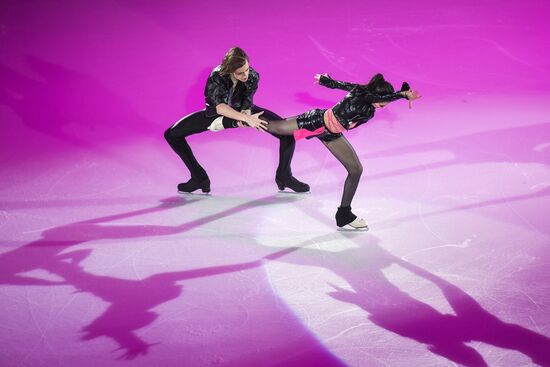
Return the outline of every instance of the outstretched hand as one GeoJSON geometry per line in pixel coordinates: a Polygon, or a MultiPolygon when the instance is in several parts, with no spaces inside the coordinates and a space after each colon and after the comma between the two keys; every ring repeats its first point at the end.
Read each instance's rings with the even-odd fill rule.
{"type": "Polygon", "coordinates": [[[320,79],[322,75],[323,76],[330,78],[331,77],[327,74],[329,73],[326,73],[322,74],[316,74],[314,77],[316,81],[315,82],[316,84],[320,83],[320,79]]]}
{"type": "Polygon", "coordinates": [[[250,126],[258,130],[267,130],[267,122],[264,120],[262,120],[258,117],[262,115],[264,111],[262,111],[255,114],[250,115],[244,122],[250,126]]]}
{"type": "Polygon", "coordinates": [[[407,99],[409,104],[409,108],[412,108],[412,101],[416,100],[422,97],[418,91],[414,90],[406,90],[408,91],[404,91],[403,93],[407,99]]]}

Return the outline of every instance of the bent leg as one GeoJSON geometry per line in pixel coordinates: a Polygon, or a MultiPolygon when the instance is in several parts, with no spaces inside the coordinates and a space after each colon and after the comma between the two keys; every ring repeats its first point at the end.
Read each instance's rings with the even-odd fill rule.
{"type": "Polygon", "coordinates": [[[346,169],[348,173],[344,186],[344,189],[341,201],[341,207],[349,207],[356,192],[363,169],[362,165],[354,149],[344,136],[343,136],[331,141],[323,141],[323,143],[329,150],[342,164],[346,169]]]}
{"type": "MultiPolygon", "coordinates": [[[[279,139],[279,161],[275,177],[275,180],[279,189],[282,190],[288,188],[296,192],[304,193],[310,191],[309,185],[300,181],[293,176],[291,168],[291,163],[295,148],[296,141],[293,135],[294,128],[292,123],[288,123],[283,118],[271,111],[257,106],[252,106],[252,113],[264,112],[260,118],[270,122],[272,131],[267,130],[273,136],[279,139]],[[281,128],[290,132],[288,134],[279,134],[273,131],[281,128]],[[287,127],[277,126],[273,126],[281,122],[288,125],[287,127]]],[[[297,122],[296,125],[297,130],[297,122]]]]}
{"type": "MultiPolygon", "coordinates": [[[[291,163],[295,148],[295,138],[291,135],[280,135],[272,133],[270,134],[279,140],[279,161],[276,173],[276,179],[285,181],[290,179],[292,176],[291,163]]],[[[284,120],[282,117],[271,111],[254,105],[251,110],[253,114],[263,111],[261,118],[270,121],[279,121],[284,120]]]]}
{"type": "Polygon", "coordinates": [[[190,171],[191,177],[198,180],[204,180],[208,178],[208,176],[206,172],[196,159],[190,147],[185,138],[190,135],[204,132],[216,117],[205,117],[205,111],[199,111],[183,118],[165,131],[164,136],[166,140],[171,147],[178,155],[190,171]]]}

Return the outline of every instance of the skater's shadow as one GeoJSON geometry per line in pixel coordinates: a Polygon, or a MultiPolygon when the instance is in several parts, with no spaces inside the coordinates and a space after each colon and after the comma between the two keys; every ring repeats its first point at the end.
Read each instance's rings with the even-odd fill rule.
{"type": "Polygon", "coordinates": [[[170,198],[163,200],[156,206],[87,220],[53,228],[43,231],[40,239],[11,251],[0,255],[0,283],[14,285],[40,285],[44,286],[63,285],[73,286],[76,292],[88,292],[108,303],[107,310],[83,329],[84,334],[82,338],[86,340],[104,336],[112,338],[125,353],[120,358],[129,359],[146,354],[150,345],[136,335],[135,330],[150,324],[157,318],[157,314],[151,310],[158,305],[178,297],[181,293],[181,287],[177,281],[243,270],[260,266],[262,261],[276,258],[294,249],[287,249],[271,254],[257,260],[238,264],[156,274],[140,280],[131,280],[93,274],[86,271],[81,265],[82,261],[89,257],[91,250],[69,250],[74,246],[93,241],[155,237],[184,233],[211,222],[255,207],[290,202],[293,198],[271,196],[253,200],[201,218],[173,226],[153,225],[108,225],[107,222],[145,215],[189,205],[206,198],[198,196],[190,198],[170,198]],[[50,280],[38,278],[28,273],[40,269],[56,276],[61,280],[50,280]]]}
{"type": "Polygon", "coordinates": [[[334,289],[329,295],[336,300],[356,305],[365,311],[372,322],[383,329],[426,345],[427,349],[456,363],[469,367],[488,366],[481,354],[467,343],[480,342],[520,352],[527,356],[536,364],[544,366],[550,365],[550,338],[520,326],[504,322],[483,308],[475,299],[453,284],[417,266],[396,257],[378,245],[378,239],[364,234],[342,232],[320,237],[297,246],[301,249],[277,260],[295,264],[326,268],[339,276],[350,285],[348,290],[331,284],[334,289]],[[383,270],[391,266],[400,266],[416,276],[427,280],[439,288],[447,301],[454,311],[454,315],[444,314],[429,305],[409,295],[387,279],[383,270]],[[357,247],[334,253],[303,246],[309,243],[318,245],[330,241],[353,241],[357,247]]]}

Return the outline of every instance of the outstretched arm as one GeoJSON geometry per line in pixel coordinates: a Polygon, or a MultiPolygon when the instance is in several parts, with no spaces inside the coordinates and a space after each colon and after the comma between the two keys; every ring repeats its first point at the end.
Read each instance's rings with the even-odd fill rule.
{"type": "Polygon", "coordinates": [[[410,90],[410,88],[407,83],[403,83],[403,87],[402,87],[401,91],[389,94],[381,95],[373,93],[368,93],[368,99],[370,103],[388,103],[403,98],[407,99],[409,102],[409,108],[413,107],[412,106],[412,101],[419,99],[421,96],[419,92],[414,90],[410,90]]]}
{"type": "Polygon", "coordinates": [[[357,84],[342,81],[338,81],[333,79],[326,73],[324,74],[316,74],[315,77],[317,83],[328,88],[333,89],[339,89],[343,90],[350,91],[359,85],[357,84]]]}
{"type": "MultiPolygon", "coordinates": [[[[367,92],[366,98],[369,103],[388,103],[402,98],[406,98],[409,103],[409,108],[412,108],[412,101],[419,99],[421,96],[418,91],[410,90],[408,83],[403,83],[402,89],[398,92],[384,95],[380,95],[367,92]]],[[[365,120],[350,125],[349,130],[356,128],[366,122],[365,120]]]]}

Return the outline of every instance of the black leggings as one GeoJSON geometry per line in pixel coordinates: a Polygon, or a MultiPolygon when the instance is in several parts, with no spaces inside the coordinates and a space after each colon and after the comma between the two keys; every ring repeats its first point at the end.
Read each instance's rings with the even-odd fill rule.
{"type": "MultiPolygon", "coordinates": [[[[321,139],[323,143],[329,150],[340,162],[344,166],[348,173],[345,183],[340,206],[345,207],[350,206],[358,186],[363,169],[362,165],[354,149],[344,136],[342,135],[329,139],[321,139]]],[[[274,134],[287,135],[293,135],[293,132],[298,129],[298,124],[295,117],[285,120],[273,121],[269,121],[268,131],[274,134]]]]}
{"type": "MultiPolygon", "coordinates": [[[[218,116],[214,116],[210,117],[206,116],[206,112],[203,110],[188,115],[166,130],[164,134],[165,139],[171,147],[178,155],[190,171],[191,177],[200,181],[209,177],[203,167],[199,164],[186,140],[187,136],[207,131],[210,125],[218,116]]],[[[295,147],[295,141],[293,137],[285,134],[286,136],[271,134],[280,140],[279,153],[279,162],[276,174],[276,178],[284,180],[290,178],[292,174],[290,166],[295,147]]],[[[271,111],[259,107],[254,105],[251,109],[252,114],[264,111],[260,118],[270,120],[283,120],[280,116],[271,111]]]]}

